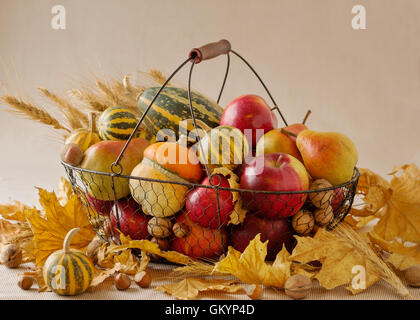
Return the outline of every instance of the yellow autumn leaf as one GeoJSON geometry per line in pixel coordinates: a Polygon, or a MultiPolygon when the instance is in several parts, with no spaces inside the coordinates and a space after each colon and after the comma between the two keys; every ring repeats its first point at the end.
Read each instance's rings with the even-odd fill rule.
{"type": "Polygon", "coordinates": [[[375,233],[385,240],[390,241],[400,237],[403,242],[407,241],[420,243],[420,169],[414,164],[410,164],[395,168],[391,174],[392,178],[390,183],[392,194],[380,215],[380,219],[374,228],[375,233]]]}
{"type": "Polygon", "coordinates": [[[68,180],[63,177],[61,177],[58,185],[57,196],[58,200],[63,207],[67,202],[74,194],[73,189],[71,184],[68,180]]]}
{"type": "Polygon", "coordinates": [[[162,291],[173,296],[178,299],[187,300],[195,299],[200,292],[213,291],[220,291],[229,293],[233,293],[238,292],[243,290],[242,286],[236,283],[237,281],[230,280],[212,279],[209,280],[197,278],[186,278],[179,282],[167,284],[156,288],[157,290],[162,291]]]}
{"type": "Polygon", "coordinates": [[[143,251],[148,253],[157,255],[166,259],[167,261],[180,264],[187,265],[193,261],[191,258],[180,253],[173,251],[164,251],[159,248],[159,245],[148,240],[132,240],[128,237],[126,237],[122,234],[120,234],[121,245],[112,245],[106,250],[116,252],[128,249],[139,249],[143,251]]]}
{"type": "Polygon", "coordinates": [[[420,247],[418,244],[409,246],[395,240],[393,241],[387,241],[381,238],[379,235],[372,231],[368,234],[370,241],[376,245],[384,251],[385,251],[391,254],[385,260],[399,270],[405,270],[412,266],[420,263],[420,247]]]}
{"type": "Polygon", "coordinates": [[[360,210],[355,206],[352,207],[350,213],[351,215],[359,217],[365,217],[377,214],[380,209],[384,207],[392,196],[392,192],[390,183],[379,175],[375,173],[368,169],[360,168],[360,176],[357,187],[356,192],[359,195],[363,196],[363,206],[360,210]]]}
{"type": "MultiPolygon", "coordinates": [[[[247,211],[243,206],[242,200],[238,192],[232,192],[232,202],[235,204],[232,212],[230,215],[230,219],[227,224],[232,224],[236,225],[242,223],[245,219],[247,211]]],[[[239,177],[226,167],[218,167],[213,170],[211,174],[220,174],[228,178],[228,181],[231,189],[239,189],[240,187],[239,181],[239,177]]]]}
{"type": "Polygon", "coordinates": [[[96,234],[87,219],[86,207],[82,204],[77,195],[73,195],[63,207],[60,203],[55,193],[44,190],[39,187],[39,201],[44,211],[42,212],[34,208],[24,210],[25,215],[31,226],[34,236],[31,252],[35,257],[35,261],[38,266],[42,266],[50,254],[57,250],[61,249],[63,245],[63,241],[67,233],[73,228],[77,227],[81,229],[73,239],[71,247],[84,250],[96,234]]]}
{"type": "Polygon", "coordinates": [[[379,279],[374,266],[371,261],[363,256],[358,249],[345,239],[323,229],[319,229],[313,238],[296,236],[297,244],[292,254],[288,259],[302,263],[308,263],[314,261],[320,261],[322,266],[315,277],[323,288],[330,290],[342,285],[350,285],[346,288],[355,294],[363,290],[359,289],[352,289],[351,282],[355,275],[353,272],[353,266],[363,266],[366,271],[366,289],[373,284],[379,279]]]}
{"type": "Polygon", "coordinates": [[[364,216],[360,217],[358,216],[354,216],[350,214],[349,214],[346,216],[344,221],[354,228],[352,229],[359,230],[366,226],[368,223],[377,219],[375,216],[364,216]]]}
{"type": "Polygon", "coordinates": [[[268,241],[263,243],[260,239],[260,234],[258,234],[247,246],[243,253],[240,252],[231,247],[228,248],[228,253],[226,257],[214,265],[214,272],[233,275],[244,283],[253,284],[261,284],[268,287],[274,287],[283,288],[286,281],[290,275],[291,263],[288,259],[290,255],[284,246],[281,251],[277,254],[275,261],[271,264],[265,262],[268,241]]]}
{"type": "Polygon", "coordinates": [[[24,214],[24,210],[30,208],[30,207],[18,201],[14,201],[14,203],[6,204],[1,204],[0,207],[0,214],[4,219],[23,222],[26,222],[26,218],[24,214]]]}

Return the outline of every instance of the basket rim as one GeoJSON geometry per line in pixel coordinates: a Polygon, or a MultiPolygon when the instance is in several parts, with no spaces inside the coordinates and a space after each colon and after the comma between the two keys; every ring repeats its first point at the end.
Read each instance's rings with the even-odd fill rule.
{"type": "Polygon", "coordinates": [[[123,178],[131,180],[145,181],[152,182],[174,184],[181,185],[192,188],[198,188],[196,187],[204,188],[222,190],[233,192],[246,193],[273,194],[283,195],[300,194],[308,194],[329,191],[342,188],[356,183],[360,177],[360,173],[359,169],[355,165],[353,172],[353,177],[349,180],[342,184],[329,187],[312,190],[286,191],[279,191],[257,190],[248,189],[232,188],[221,187],[217,185],[204,185],[199,183],[174,181],[149,178],[104,172],[87,169],[85,169],[71,165],[62,160],[61,159],[61,163],[65,168],[78,172],[82,172],[99,175],[118,178],[123,178]]]}

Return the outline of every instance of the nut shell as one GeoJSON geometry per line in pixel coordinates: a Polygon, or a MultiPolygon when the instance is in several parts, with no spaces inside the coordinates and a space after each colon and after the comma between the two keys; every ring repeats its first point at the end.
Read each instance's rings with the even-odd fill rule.
{"type": "Polygon", "coordinates": [[[142,272],[139,272],[135,275],[134,280],[138,286],[139,286],[142,288],[148,288],[150,285],[152,280],[150,274],[145,271],[140,271],[142,272]]]}
{"type": "MultiPolygon", "coordinates": [[[[309,199],[311,200],[312,204],[318,208],[324,208],[328,207],[331,203],[332,199],[334,195],[334,191],[333,190],[329,190],[327,191],[322,191],[313,193],[309,193],[309,199]]],[[[315,190],[332,187],[331,183],[330,183],[325,179],[318,179],[314,181],[313,181],[311,185],[310,186],[310,190],[315,190]]]]}
{"type": "Polygon", "coordinates": [[[0,262],[9,268],[17,268],[22,262],[22,250],[17,246],[13,244],[9,244],[5,246],[1,249],[0,256],[0,262]]]}
{"type": "Polygon", "coordinates": [[[158,238],[165,238],[171,235],[172,231],[172,223],[169,219],[156,217],[154,217],[149,221],[148,226],[148,231],[151,236],[158,238]]]}
{"type": "Polygon", "coordinates": [[[18,286],[23,290],[29,290],[32,286],[34,281],[33,277],[26,275],[19,275],[18,280],[18,286]]]}
{"type": "Polygon", "coordinates": [[[127,275],[123,273],[118,273],[115,277],[114,281],[115,287],[119,290],[125,290],[129,288],[131,284],[131,280],[128,275],[127,275]]]}
{"type": "Polygon", "coordinates": [[[312,287],[312,282],[309,278],[305,276],[300,274],[296,274],[287,279],[287,280],[285,284],[285,293],[290,297],[294,299],[302,299],[306,297],[309,293],[312,287]]]}
{"type": "Polygon", "coordinates": [[[303,236],[311,233],[315,224],[315,220],[313,215],[311,211],[303,209],[296,213],[292,218],[292,226],[293,228],[298,234],[303,236]]]}
{"type": "Polygon", "coordinates": [[[263,294],[263,290],[261,286],[257,284],[252,284],[245,287],[244,288],[245,291],[249,298],[253,300],[257,300],[261,299],[263,294]]]}
{"type": "Polygon", "coordinates": [[[404,273],[407,284],[412,287],[416,287],[416,288],[420,287],[420,264],[419,264],[412,266],[405,271],[405,273],[404,273]]]}
{"type": "Polygon", "coordinates": [[[328,224],[333,220],[334,216],[333,210],[331,206],[329,206],[323,209],[319,208],[314,211],[314,215],[315,221],[318,225],[322,227],[327,225],[328,224]]]}
{"type": "Polygon", "coordinates": [[[174,224],[172,229],[175,236],[179,238],[182,238],[188,235],[189,231],[189,227],[186,224],[178,222],[174,224]]]}

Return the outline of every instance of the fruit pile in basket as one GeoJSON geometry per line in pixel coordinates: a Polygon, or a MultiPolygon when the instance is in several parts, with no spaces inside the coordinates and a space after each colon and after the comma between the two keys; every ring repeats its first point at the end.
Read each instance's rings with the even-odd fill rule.
{"type": "MultiPolygon", "coordinates": [[[[259,232],[263,241],[268,240],[268,258],[272,260],[285,244],[290,251],[294,245],[293,234],[310,235],[318,228],[327,226],[340,211],[348,189],[340,185],[352,179],[358,156],[354,143],[343,134],[332,132],[319,132],[308,129],[303,122],[278,129],[276,116],[264,99],[256,95],[244,95],[235,99],[224,108],[197,92],[193,92],[191,97],[197,129],[185,119],[191,118],[187,90],[175,87],[165,87],[144,117],[144,126],[139,128],[123,153],[119,163],[115,163],[137,123],[136,115],[122,106],[109,107],[96,119],[92,115],[90,129],[79,129],[68,137],[61,157],[65,163],[85,170],[72,170],[73,179],[81,188],[90,206],[94,211],[91,219],[99,234],[117,243],[120,232],[134,240],[150,239],[165,250],[174,250],[194,258],[216,258],[225,252],[228,244],[241,252],[259,232]]],[[[159,89],[155,87],[145,90],[138,98],[139,113],[144,112],[159,89]]]]}

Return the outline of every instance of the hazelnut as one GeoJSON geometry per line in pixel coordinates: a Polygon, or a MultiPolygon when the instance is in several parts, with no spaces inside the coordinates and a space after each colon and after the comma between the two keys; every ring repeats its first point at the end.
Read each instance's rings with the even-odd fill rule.
{"type": "Polygon", "coordinates": [[[5,265],[9,268],[17,268],[22,262],[22,250],[17,246],[13,244],[8,244],[1,249],[0,256],[0,263],[4,264],[5,265]]]}
{"type": "Polygon", "coordinates": [[[313,229],[315,222],[312,212],[308,210],[302,210],[298,211],[292,218],[292,225],[294,230],[300,235],[304,236],[310,234],[313,229]]]}
{"type": "Polygon", "coordinates": [[[23,290],[29,290],[32,286],[34,281],[33,277],[32,277],[28,275],[19,275],[18,278],[18,286],[23,290]]]}
{"type": "Polygon", "coordinates": [[[148,288],[150,285],[152,280],[150,274],[145,271],[140,271],[142,272],[139,272],[135,275],[134,280],[139,287],[144,288],[148,288]]]}
{"type": "Polygon", "coordinates": [[[186,224],[177,222],[177,223],[174,224],[172,229],[175,236],[179,238],[182,238],[189,234],[189,228],[186,224]]]}
{"type": "Polygon", "coordinates": [[[165,238],[171,235],[172,222],[169,219],[163,218],[154,217],[149,221],[148,226],[148,233],[154,237],[161,238],[165,238]]]}
{"type": "Polygon", "coordinates": [[[257,284],[252,284],[245,287],[244,288],[245,291],[249,298],[250,298],[253,300],[257,300],[261,299],[263,294],[263,290],[261,286],[257,284]]]}
{"type": "MultiPolygon", "coordinates": [[[[163,238],[159,238],[153,237],[151,240],[151,242],[158,244],[160,250],[166,251],[167,250],[169,246],[169,242],[168,240],[163,238]]],[[[163,258],[155,254],[151,254],[151,257],[156,260],[160,260],[163,258]]]]}
{"type": "Polygon", "coordinates": [[[327,207],[323,209],[319,208],[314,211],[314,215],[315,221],[318,225],[322,227],[326,225],[332,221],[334,217],[334,215],[333,210],[331,206],[327,206],[327,207]]]}
{"type": "MultiPolygon", "coordinates": [[[[308,194],[309,198],[315,207],[319,208],[325,208],[330,205],[332,199],[334,194],[334,190],[327,190],[329,191],[312,192],[308,194]]],[[[330,183],[325,179],[318,179],[314,181],[313,181],[311,185],[310,186],[310,190],[315,190],[332,187],[331,183],[330,183]]]]}
{"type": "Polygon", "coordinates": [[[305,276],[300,274],[296,274],[287,279],[286,283],[285,284],[285,293],[290,297],[294,299],[302,299],[306,297],[309,293],[312,287],[312,283],[310,279],[309,278],[305,276]]]}
{"type": "Polygon", "coordinates": [[[119,290],[125,290],[129,288],[131,284],[131,280],[130,277],[123,273],[118,273],[115,277],[114,281],[115,287],[119,290]]]}
{"type": "Polygon", "coordinates": [[[82,149],[79,145],[73,143],[69,143],[65,145],[64,146],[61,153],[61,160],[65,162],[72,166],[77,166],[82,162],[84,155],[84,153],[82,149]]]}
{"type": "Polygon", "coordinates": [[[418,265],[414,265],[407,269],[405,271],[404,276],[405,274],[405,279],[409,286],[414,287],[420,287],[420,264],[416,264],[418,265]]]}

